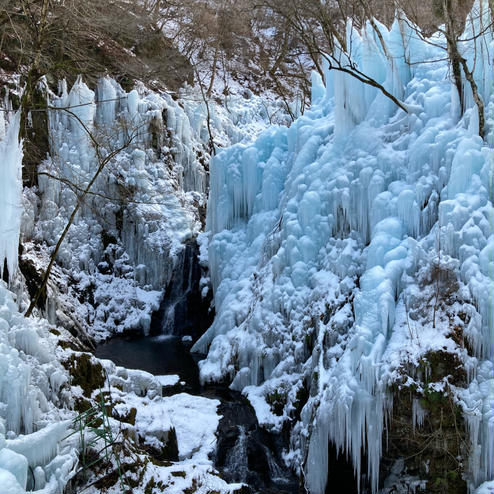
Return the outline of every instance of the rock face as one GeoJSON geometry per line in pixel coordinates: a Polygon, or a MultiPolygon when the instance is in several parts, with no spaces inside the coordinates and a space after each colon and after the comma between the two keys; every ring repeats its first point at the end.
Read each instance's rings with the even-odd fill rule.
{"type": "Polygon", "coordinates": [[[214,318],[214,310],[211,306],[212,298],[212,290],[203,277],[204,271],[199,262],[199,248],[195,240],[186,244],[185,249],[178,254],[178,259],[169,283],[164,291],[163,298],[158,311],[154,313],[151,322],[151,334],[161,334],[181,336],[190,336],[195,341],[208,329],[214,318]]]}
{"type": "Polygon", "coordinates": [[[239,393],[220,387],[211,387],[204,390],[205,395],[213,394],[222,399],[217,411],[222,417],[219,423],[217,432],[218,440],[214,457],[214,464],[220,471],[225,479],[230,482],[241,482],[247,484],[252,492],[263,491],[261,492],[298,493],[298,481],[290,470],[286,468],[280,455],[283,449],[283,437],[279,434],[272,434],[260,427],[254,410],[247,400],[239,393]]]}

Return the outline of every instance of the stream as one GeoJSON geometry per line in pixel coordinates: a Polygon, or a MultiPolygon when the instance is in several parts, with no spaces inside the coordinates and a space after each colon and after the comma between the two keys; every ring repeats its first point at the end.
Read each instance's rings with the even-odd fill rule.
{"type": "Polygon", "coordinates": [[[259,426],[254,410],[248,401],[241,393],[231,390],[225,385],[215,385],[201,386],[197,362],[205,356],[189,353],[190,344],[184,344],[179,336],[161,335],[152,337],[120,337],[111,339],[99,345],[94,353],[98,358],[109,359],[119,366],[147,371],[155,375],[178,374],[184,383],[180,390],[193,394],[220,400],[218,412],[222,417],[217,430],[217,445],[213,460],[216,467],[227,482],[242,482],[248,485],[251,493],[270,494],[294,494],[299,492],[297,479],[290,470],[285,467],[280,456],[283,444],[281,436],[267,432],[259,426]]]}
{"type": "Polygon", "coordinates": [[[227,482],[241,482],[248,485],[251,493],[270,494],[294,494],[299,492],[297,479],[290,470],[285,467],[281,457],[283,443],[281,435],[267,432],[259,426],[254,410],[248,401],[241,393],[231,390],[224,384],[201,386],[197,362],[206,356],[190,353],[192,340],[197,340],[213,322],[214,312],[211,308],[211,293],[203,298],[201,284],[201,268],[198,257],[199,249],[196,242],[190,241],[180,255],[169,284],[165,289],[161,307],[152,315],[150,336],[132,337],[115,337],[99,345],[94,353],[97,357],[111,360],[116,364],[123,367],[143,370],[155,375],[178,374],[181,384],[171,389],[170,393],[184,392],[219,400],[218,414],[222,416],[217,431],[217,446],[212,461],[227,482]],[[187,343],[181,340],[187,335],[187,343]]]}

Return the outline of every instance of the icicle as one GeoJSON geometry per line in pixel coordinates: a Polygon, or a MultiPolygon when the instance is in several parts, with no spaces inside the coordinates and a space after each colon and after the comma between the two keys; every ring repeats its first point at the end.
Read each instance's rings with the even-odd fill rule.
{"type": "Polygon", "coordinates": [[[38,465],[44,465],[54,458],[57,452],[57,446],[59,442],[65,435],[72,421],[65,421],[46,426],[45,428],[31,434],[6,441],[6,447],[15,452],[24,456],[28,461],[30,466],[33,468],[38,465]]]}
{"type": "Polygon", "coordinates": [[[0,277],[3,276],[4,264],[5,259],[10,279],[14,276],[17,268],[21,213],[22,175],[21,171],[23,154],[22,144],[19,140],[20,110],[18,111],[9,126],[6,135],[0,143],[0,154],[1,158],[0,167],[0,277]]]}

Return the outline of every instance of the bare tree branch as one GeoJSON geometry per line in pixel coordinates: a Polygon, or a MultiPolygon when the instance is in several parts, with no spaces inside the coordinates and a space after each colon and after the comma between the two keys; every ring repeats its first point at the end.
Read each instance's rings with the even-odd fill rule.
{"type": "MultiPolygon", "coordinates": [[[[62,244],[86,196],[100,174],[108,163],[123,150],[129,146],[135,137],[135,134],[132,135],[119,147],[110,152],[104,157],[101,154],[100,144],[85,124],[75,113],[70,110],[65,109],[65,111],[74,117],[80,124],[88,135],[94,146],[99,163],[96,171],[87,185],[77,199],[77,202],[61,235],[58,240],[54,250],[51,255],[49,263],[44,273],[42,281],[25,314],[25,317],[30,317],[39,299],[46,287],[52,268],[62,244]]],[[[50,107],[56,110],[56,107],[50,107]]]]}

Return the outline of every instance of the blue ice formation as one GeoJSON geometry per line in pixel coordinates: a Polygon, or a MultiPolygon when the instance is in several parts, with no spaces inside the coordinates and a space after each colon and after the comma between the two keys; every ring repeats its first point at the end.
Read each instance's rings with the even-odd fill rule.
{"type": "MultiPolygon", "coordinates": [[[[207,224],[209,261],[217,318],[194,348],[208,354],[200,364],[202,381],[230,378],[234,389],[243,390],[254,406],[260,422],[277,429],[290,410],[285,409],[281,418],[271,413],[265,399],[273,389],[286,389],[289,404],[303,380],[309,380],[311,396],[293,430],[288,460],[303,466],[308,491],[320,494],[326,486],[328,441],[352,460],[357,477],[367,472],[373,492],[377,491],[384,424],[393,404],[388,388],[406,348],[412,360],[426,350],[447,345],[448,327],[430,324],[416,329],[417,345],[405,322],[406,297],[427,261],[436,258],[457,273],[475,310],[465,331],[475,351],[473,359],[460,352],[460,357],[472,367],[468,387],[455,393],[469,428],[472,446],[469,483],[472,488],[494,476],[494,397],[487,391],[494,386],[494,302],[493,120],[488,120],[485,139],[480,138],[477,112],[468,83],[464,81],[466,108],[461,114],[455,86],[451,83],[443,36],[435,35],[431,43],[423,42],[407,24],[396,21],[389,30],[378,24],[386,49],[369,23],[361,32],[349,28],[347,34],[351,55],[342,54],[396,97],[408,111],[399,108],[379,90],[325,64],[325,86],[319,75],[313,75],[312,106],[288,128],[271,126],[252,144],[231,146],[212,159],[207,224]],[[360,465],[364,449],[368,459],[367,465],[360,465]],[[314,343],[308,350],[307,338],[314,343]]],[[[494,111],[492,30],[485,30],[476,43],[465,41],[461,45],[491,119],[494,111]]],[[[478,15],[468,26],[463,38],[470,38],[489,20],[478,15]]]]}

